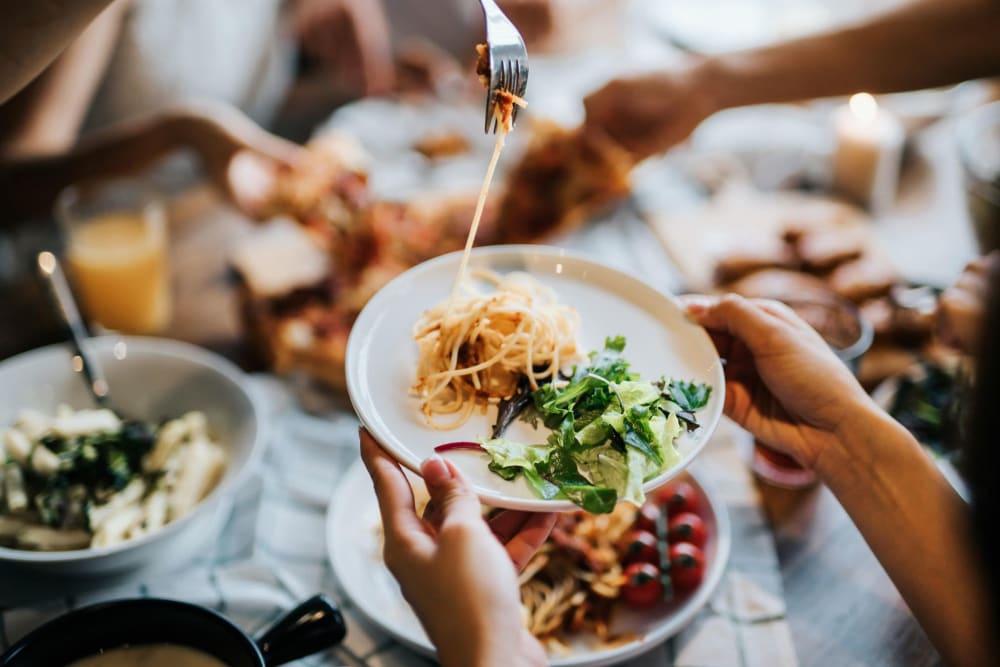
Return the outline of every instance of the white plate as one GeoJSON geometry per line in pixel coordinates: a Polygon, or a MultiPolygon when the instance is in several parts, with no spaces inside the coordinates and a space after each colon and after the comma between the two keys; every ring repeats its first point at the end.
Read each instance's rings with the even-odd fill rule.
{"type": "MultiPolygon", "coordinates": [[[[642,378],[657,379],[660,375],[705,383],[713,387],[708,405],[697,414],[702,427],[677,439],[681,461],[645,484],[646,491],[659,486],[683,470],[705,446],[721,415],[725,397],[722,364],[706,331],[689,321],[679,306],[669,297],[630,275],[562,250],[543,246],[497,246],[474,249],[469,269],[489,269],[502,273],[516,270],[527,271],[556,291],[561,302],[575,307],[581,317],[581,341],[584,351],[600,349],[607,336],[624,335],[627,340],[625,356],[642,378]]],[[[457,273],[461,253],[452,253],[415,266],[388,284],[365,306],[349,336],[346,365],[348,393],[361,421],[393,456],[415,473],[437,445],[452,441],[473,441],[488,435],[495,420],[495,408],[484,415],[475,414],[463,427],[450,431],[437,431],[427,426],[419,409],[419,402],[408,390],[415,380],[417,350],[410,331],[420,314],[448,297],[457,273]]],[[[461,469],[483,502],[492,506],[535,511],[569,511],[577,508],[568,501],[538,499],[524,480],[507,481],[487,470],[488,456],[474,451],[449,452],[448,458],[461,469]]],[[[544,441],[530,425],[517,421],[505,432],[508,437],[525,442],[544,441]]]]}
{"type": "MultiPolygon", "coordinates": [[[[367,620],[413,650],[434,658],[434,650],[415,615],[404,599],[395,580],[382,561],[379,512],[371,481],[360,461],[348,471],[329,507],[327,515],[327,548],[333,571],[344,590],[367,620]]],[[[605,649],[589,647],[586,636],[573,639],[570,654],[563,656],[553,656],[550,664],[556,667],[594,667],[615,664],[653,649],[687,625],[708,601],[721,580],[731,548],[731,531],[728,513],[720,498],[694,475],[689,473],[690,480],[699,493],[709,537],[704,550],[707,566],[703,582],[694,593],[677,602],[641,611],[633,611],[621,606],[612,617],[611,632],[631,632],[640,638],[635,641],[605,649]]]]}

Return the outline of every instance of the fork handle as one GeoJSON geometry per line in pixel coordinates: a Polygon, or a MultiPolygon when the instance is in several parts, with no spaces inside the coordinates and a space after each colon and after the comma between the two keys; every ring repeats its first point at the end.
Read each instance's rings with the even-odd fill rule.
{"type": "Polygon", "coordinates": [[[500,8],[494,0],[479,0],[488,23],[491,19],[503,19],[505,16],[500,8]]]}

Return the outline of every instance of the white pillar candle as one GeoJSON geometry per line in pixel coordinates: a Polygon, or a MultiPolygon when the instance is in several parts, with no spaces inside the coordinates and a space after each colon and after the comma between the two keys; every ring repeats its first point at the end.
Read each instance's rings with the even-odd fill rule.
{"type": "Polygon", "coordinates": [[[905,134],[902,124],[888,111],[879,107],[874,97],[866,93],[860,93],[851,97],[848,105],[839,107],[835,112],[836,147],[833,162],[833,189],[842,195],[878,213],[890,206],[895,198],[905,134]]]}

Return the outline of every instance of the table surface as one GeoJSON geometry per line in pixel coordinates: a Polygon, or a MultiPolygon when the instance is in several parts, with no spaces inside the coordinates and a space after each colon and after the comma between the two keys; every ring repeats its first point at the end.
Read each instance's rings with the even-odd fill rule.
{"type": "MultiPolygon", "coordinates": [[[[760,490],[772,525],[779,555],[791,629],[800,660],[805,665],[938,665],[941,661],[849,518],[829,491],[822,487],[793,492],[762,485],[760,490]]],[[[253,228],[248,222],[222,204],[207,190],[196,190],[178,199],[173,207],[172,248],[175,283],[175,318],[167,335],[203,344],[238,359],[247,359],[241,340],[237,301],[222,251],[253,228]]],[[[874,225],[904,274],[915,278],[926,277],[925,253],[936,252],[935,276],[943,280],[958,273],[972,252],[948,127],[934,127],[921,134],[915,143],[915,157],[904,179],[896,209],[874,225]]],[[[648,281],[668,289],[677,288],[677,278],[648,228],[637,220],[612,218],[596,222],[559,243],[584,250],[598,246],[611,261],[642,274],[648,281]]]]}
{"type": "MultiPolygon", "coordinates": [[[[793,492],[764,486],[760,487],[777,545],[793,639],[802,665],[902,665],[919,667],[940,664],[940,659],[845,512],[825,487],[793,492]]],[[[227,264],[227,252],[237,240],[252,230],[252,224],[220,202],[210,190],[200,187],[177,198],[171,208],[171,250],[175,300],[173,322],[165,335],[197,343],[222,353],[246,365],[254,363],[243,342],[236,291],[227,264]]],[[[920,132],[913,142],[895,207],[874,223],[875,230],[904,276],[943,285],[954,278],[973,254],[950,125],[943,121],[920,132]]],[[[600,247],[604,255],[664,290],[678,290],[679,278],[650,231],[639,219],[611,220],[599,221],[560,242],[577,248],[600,247]]],[[[26,265],[17,261],[44,243],[45,232],[31,231],[6,242],[0,237],[0,279],[26,265]]],[[[17,314],[35,296],[20,293],[2,308],[9,314],[17,314]]],[[[8,342],[9,351],[24,346],[24,341],[8,342]]],[[[12,332],[0,330],[0,342],[12,332]]]]}
{"type": "MultiPolygon", "coordinates": [[[[787,615],[798,655],[803,665],[936,665],[942,662],[845,512],[825,487],[796,492],[761,486],[763,501],[774,531],[788,609],[787,615]]],[[[253,368],[253,358],[243,341],[237,296],[226,253],[236,241],[253,230],[252,224],[219,200],[209,188],[197,188],[176,198],[171,205],[171,249],[175,316],[165,335],[204,345],[253,368]]],[[[930,278],[941,283],[956,275],[972,254],[973,246],[967,226],[956,161],[947,124],[923,131],[915,143],[915,151],[904,177],[897,206],[885,218],[873,223],[903,274],[916,279],[930,278]]],[[[638,218],[600,220],[558,242],[582,250],[601,248],[601,256],[667,290],[679,289],[678,277],[651,231],[638,218]]]]}

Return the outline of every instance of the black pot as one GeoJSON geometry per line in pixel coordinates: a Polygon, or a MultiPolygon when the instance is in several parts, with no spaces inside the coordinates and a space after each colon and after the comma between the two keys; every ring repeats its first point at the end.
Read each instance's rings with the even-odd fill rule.
{"type": "Polygon", "coordinates": [[[222,615],[200,606],[177,601],[151,598],[118,600],[85,607],[60,616],[25,636],[0,657],[0,667],[61,667],[106,650],[126,645],[171,644],[193,648],[215,657],[230,667],[269,667],[286,663],[334,646],[346,636],[346,625],[335,603],[325,596],[319,595],[304,602],[277,621],[271,628],[255,640],[222,615]]]}

